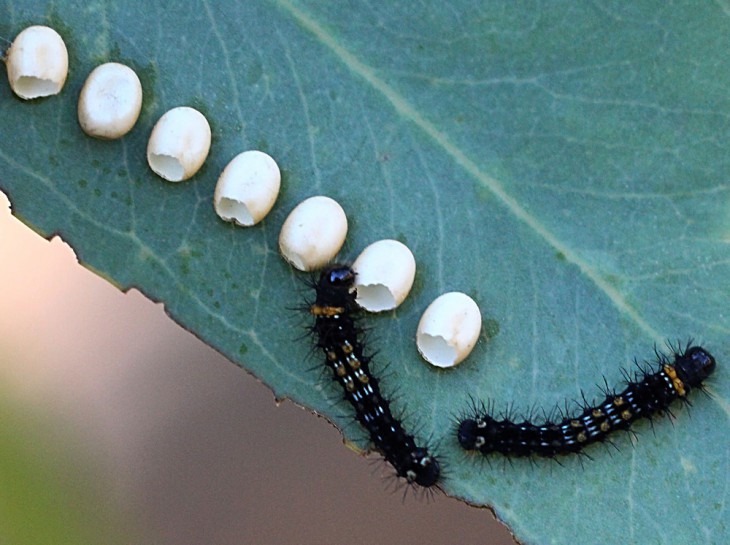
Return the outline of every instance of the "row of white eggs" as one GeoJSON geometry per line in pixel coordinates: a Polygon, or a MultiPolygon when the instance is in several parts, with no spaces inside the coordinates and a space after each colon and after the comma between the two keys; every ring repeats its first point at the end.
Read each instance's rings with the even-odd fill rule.
{"type": "MultiPolygon", "coordinates": [[[[105,139],[119,138],[131,130],[138,119],[142,104],[142,86],[133,69],[118,63],[107,63],[93,69],[81,90],[78,105],[79,124],[89,136],[105,139]]],[[[340,205],[330,197],[316,196],[305,200],[295,207],[284,222],[279,237],[280,250],[285,259],[300,271],[311,271],[321,268],[334,259],[344,243],[348,227],[346,214],[340,205]]],[[[225,168],[219,178],[214,195],[214,208],[221,219],[243,226],[255,225],[265,217],[273,206],[280,190],[280,172],[277,164],[270,156],[260,151],[252,150],[239,154],[225,168]]],[[[166,112],[154,126],[147,147],[147,163],[155,173],[168,181],[179,182],[192,177],[202,166],[210,150],[211,130],[206,118],[194,108],[178,107],[166,112]]],[[[481,314],[475,302],[464,293],[450,292],[435,299],[421,317],[416,336],[418,350],[427,361],[439,367],[450,367],[464,360],[476,344],[481,328],[481,314]]],[[[62,37],[52,29],[42,26],[32,26],[22,31],[13,42],[6,57],[7,72],[11,89],[21,98],[30,99],[58,94],[64,85],[68,69],[68,56],[62,37]]],[[[412,251],[396,240],[382,240],[369,245],[352,264],[356,274],[357,300],[361,307],[373,312],[392,310],[404,301],[414,283],[416,264],[412,251]]]]}

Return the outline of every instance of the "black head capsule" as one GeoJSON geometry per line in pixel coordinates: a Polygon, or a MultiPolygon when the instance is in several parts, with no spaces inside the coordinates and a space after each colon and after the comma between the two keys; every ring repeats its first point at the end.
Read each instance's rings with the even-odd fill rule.
{"type": "Polygon", "coordinates": [[[472,419],[465,419],[459,423],[457,435],[460,445],[466,450],[473,450],[476,448],[477,426],[476,420],[472,419]]]}
{"type": "Polygon", "coordinates": [[[673,365],[679,377],[685,384],[691,388],[700,387],[703,381],[709,377],[714,371],[716,366],[716,362],[713,356],[703,348],[699,346],[693,346],[680,353],[676,354],[673,365]]]}
{"type": "Polygon", "coordinates": [[[329,285],[336,286],[341,286],[349,288],[354,285],[354,282],[356,274],[353,269],[348,266],[335,265],[323,271],[322,276],[326,277],[326,280],[329,285]]]}
{"type": "Polygon", "coordinates": [[[355,290],[355,281],[356,273],[351,267],[344,265],[333,265],[322,271],[317,284],[317,304],[325,306],[331,305],[338,306],[345,302],[350,302],[354,299],[353,294],[355,290]]]}

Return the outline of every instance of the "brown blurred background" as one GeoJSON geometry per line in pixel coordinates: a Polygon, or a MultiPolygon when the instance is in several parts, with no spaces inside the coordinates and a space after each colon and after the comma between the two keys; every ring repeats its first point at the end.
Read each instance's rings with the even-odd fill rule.
{"type": "Polygon", "coordinates": [[[161,307],[135,291],[125,294],[78,264],[71,249],[60,240],[45,241],[10,215],[8,199],[0,192],[0,544],[92,543],[218,544],[408,544],[473,543],[511,545],[510,533],[488,513],[440,495],[434,503],[411,498],[402,501],[402,493],[391,491],[381,477],[382,464],[372,464],[343,446],[339,432],[325,421],[287,402],[277,407],[271,391],[171,321],[161,307]]]}

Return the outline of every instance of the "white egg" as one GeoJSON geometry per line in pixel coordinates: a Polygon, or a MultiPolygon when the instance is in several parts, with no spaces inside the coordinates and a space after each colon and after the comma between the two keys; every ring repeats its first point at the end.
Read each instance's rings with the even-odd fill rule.
{"type": "Polygon", "coordinates": [[[66,47],[62,38],[55,30],[45,26],[31,26],[20,32],[13,42],[7,54],[6,61],[8,78],[11,88],[16,95],[24,99],[31,99],[59,94],[64,85],[68,71],[68,55],[66,47]]]}
{"type": "Polygon", "coordinates": [[[392,310],[398,306],[404,301],[411,289],[415,278],[416,266],[415,258],[409,248],[396,240],[385,239],[373,243],[364,249],[352,265],[356,273],[357,303],[367,310],[374,312],[392,310]]]}
{"type": "Polygon", "coordinates": [[[331,198],[323,196],[316,196],[307,199],[296,206],[289,215],[285,221],[280,232],[279,241],[280,250],[284,258],[299,270],[308,271],[319,269],[325,265],[335,257],[341,248],[346,237],[348,227],[346,215],[341,206],[331,198]]]}
{"type": "Polygon", "coordinates": [[[475,301],[464,293],[456,292],[450,292],[440,296],[433,301],[424,312],[418,325],[416,339],[418,350],[424,359],[435,366],[445,368],[455,366],[466,358],[471,352],[478,340],[481,329],[481,313],[475,301]]]}
{"type": "Polygon", "coordinates": [[[208,155],[211,143],[211,130],[206,118],[198,111],[189,107],[177,107],[166,112],[158,121],[154,127],[150,136],[147,149],[147,157],[150,168],[161,177],[169,181],[176,182],[182,181],[190,178],[200,169],[208,155]]]}
{"type": "Polygon", "coordinates": [[[216,212],[221,219],[243,226],[251,226],[261,221],[269,212],[273,206],[279,193],[281,177],[277,163],[270,156],[263,152],[255,150],[250,150],[237,155],[225,168],[218,180],[214,195],[214,207],[216,212]]]}
{"type": "Polygon", "coordinates": [[[104,139],[116,139],[124,135],[132,129],[140,114],[142,103],[142,89],[140,81],[134,70],[122,64],[112,62],[103,64],[95,68],[89,75],[81,91],[78,104],[78,116],[79,122],[84,132],[93,137],[104,139]]]}

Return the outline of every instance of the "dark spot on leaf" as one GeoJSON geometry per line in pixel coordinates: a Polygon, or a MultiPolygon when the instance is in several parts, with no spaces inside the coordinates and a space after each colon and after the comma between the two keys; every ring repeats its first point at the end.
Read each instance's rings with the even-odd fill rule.
{"type": "Polygon", "coordinates": [[[566,257],[563,252],[558,251],[558,252],[555,253],[555,256],[558,261],[566,261],[566,257]]]}
{"type": "Polygon", "coordinates": [[[281,195],[283,190],[285,193],[287,186],[288,188],[290,176],[288,171],[285,169],[280,167],[281,185],[280,195],[281,195]]]}
{"type": "Polygon", "coordinates": [[[79,179],[81,180],[78,180],[78,184],[82,189],[87,187],[88,184],[87,180],[83,179],[79,179]]]}
{"type": "Polygon", "coordinates": [[[246,84],[250,85],[254,84],[260,80],[263,74],[263,68],[259,62],[255,62],[250,65],[245,75],[245,80],[246,84]]]}
{"type": "Polygon", "coordinates": [[[152,62],[142,65],[131,59],[120,57],[122,59],[117,61],[125,64],[132,68],[137,74],[143,89],[143,105],[140,117],[140,122],[146,124],[155,112],[154,108],[155,104],[155,96],[154,91],[157,78],[157,70],[156,65],[152,62]]]}
{"type": "Polygon", "coordinates": [[[247,345],[243,343],[239,346],[238,353],[241,355],[247,353],[248,349],[247,345]]]}
{"type": "Polygon", "coordinates": [[[422,270],[429,268],[426,264],[422,266],[419,262],[418,267],[420,269],[416,275],[409,297],[406,299],[406,303],[410,299],[415,301],[419,296],[422,292],[424,287],[424,282],[423,278],[428,276],[426,275],[428,274],[422,273],[422,270]]]}
{"type": "MultiPolygon", "coordinates": [[[[111,47],[110,52],[110,56],[115,59],[121,59],[122,57],[122,53],[119,44],[116,42],[114,42],[111,47]]],[[[115,61],[118,62],[120,61],[115,61]]]]}
{"type": "Polygon", "coordinates": [[[487,319],[483,321],[482,334],[482,338],[487,341],[495,337],[499,334],[500,330],[500,326],[498,321],[493,319],[487,319]]]}
{"type": "Polygon", "coordinates": [[[208,101],[201,96],[196,96],[191,98],[189,105],[197,110],[205,116],[209,123],[211,127],[211,131],[214,132],[213,120],[215,116],[209,111],[209,106],[208,101]]]}

